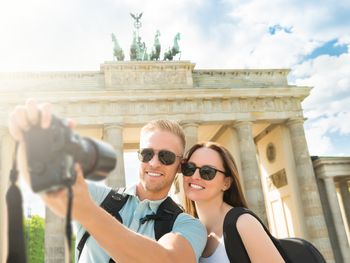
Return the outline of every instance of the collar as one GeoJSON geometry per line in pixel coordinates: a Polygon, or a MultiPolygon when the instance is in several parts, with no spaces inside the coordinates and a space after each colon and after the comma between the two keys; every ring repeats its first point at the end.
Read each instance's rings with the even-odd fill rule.
{"type": "Polygon", "coordinates": [[[151,200],[145,199],[141,201],[137,195],[136,190],[136,186],[137,186],[136,184],[126,188],[127,189],[123,192],[129,195],[134,197],[138,202],[139,203],[143,203],[144,205],[149,207],[153,213],[156,213],[160,204],[164,201],[167,197],[164,198],[159,200],[151,200]]]}

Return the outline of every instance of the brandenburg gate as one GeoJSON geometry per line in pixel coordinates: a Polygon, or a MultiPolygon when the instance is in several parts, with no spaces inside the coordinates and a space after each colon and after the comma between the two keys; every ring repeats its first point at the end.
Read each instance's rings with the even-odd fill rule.
{"type": "MultiPolygon", "coordinates": [[[[23,103],[26,98],[34,98],[38,101],[48,101],[54,105],[54,112],[59,116],[73,118],[78,123],[77,131],[82,134],[105,140],[117,150],[118,164],[116,170],[108,177],[107,184],[116,187],[125,185],[125,173],[123,155],[124,151],[136,151],[139,146],[139,132],[141,127],[150,120],[162,118],[178,120],[184,128],[189,147],[197,141],[207,140],[219,142],[229,149],[237,162],[244,191],[250,207],[254,211],[268,224],[273,234],[279,237],[296,236],[304,238],[315,244],[329,262],[335,262],[334,245],[331,241],[311,159],[309,155],[303,127],[304,119],[301,103],[310,93],[311,87],[289,85],[287,79],[289,69],[268,69],[216,70],[195,69],[195,64],[189,61],[119,61],[102,63],[99,71],[79,72],[52,72],[0,73],[0,207],[1,211],[0,240],[2,245],[0,255],[4,260],[6,252],[6,216],[4,196],[8,185],[8,176],[14,144],[9,134],[7,124],[8,113],[18,104],[23,103]]],[[[63,232],[59,232],[57,225],[63,223],[47,210],[46,217],[46,262],[52,262],[66,252],[62,249],[63,232]]],[[[338,253],[344,260],[350,258],[346,237],[338,238],[338,253]]],[[[338,227],[344,231],[347,226],[343,224],[338,227]]]]}

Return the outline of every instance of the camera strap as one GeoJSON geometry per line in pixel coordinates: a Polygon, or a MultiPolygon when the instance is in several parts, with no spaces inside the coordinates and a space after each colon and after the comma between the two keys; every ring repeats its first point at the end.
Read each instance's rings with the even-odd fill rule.
{"type": "Polygon", "coordinates": [[[10,173],[10,185],[6,195],[7,210],[8,216],[8,248],[7,263],[26,263],[27,261],[25,245],[24,238],[23,213],[22,202],[22,196],[20,190],[17,185],[18,176],[17,161],[18,142],[16,142],[14,155],[12,167],[10,173]]]}
{"type": "Polygon", "coordinates": [[[72,211],[73,195],[72,185],[70,183],[67,187],[68,195],[68,200],[66,218],[66,237],[68,249],[69,262],[72,262],[72,230],[71,215],[72,211]]]}

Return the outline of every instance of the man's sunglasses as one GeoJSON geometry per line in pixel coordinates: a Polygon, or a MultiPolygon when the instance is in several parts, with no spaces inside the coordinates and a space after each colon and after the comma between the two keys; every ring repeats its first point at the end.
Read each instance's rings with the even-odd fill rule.
{"type": "Polygon", "coordinates": [[[158,159],[162,164],[167,165],[171,165],[176,161],[176,157],[177,157],[181,158],[182,156],[177,155],[174,153],[170,151],[166,150],[162,150],[158,151],[158,152],[151,148],[145,148],[138,151],[138,157],[140,161],[146,163],[150,162],[156,153],[158,153],[158,159]]]}
{"type": "Polygon", "coordinates": [[[197,167],[194,163],[188,162],[186,162],[181,164],[181,170],[183,175],[186,176],[192,176],[195,172],[198,168],[199,169],[199,173],[201,178],[205,180],[212,180],[215,176],[217,172],[220,172],[226,175],[226,173],[225,172],[210,166],[206,165],[205,165],[201,167],[197,167]]]}

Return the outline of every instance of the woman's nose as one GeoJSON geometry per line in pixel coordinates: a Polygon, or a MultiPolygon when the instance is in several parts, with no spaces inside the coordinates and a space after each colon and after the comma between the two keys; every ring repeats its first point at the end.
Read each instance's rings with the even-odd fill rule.
{"type": "Polygon", "coordinates": [[[196,168],[196,169],[193,175],[192,174],[192,178],[196,179],[200,179],[201,177],[200,178],[199,168],[196,168]]]}

